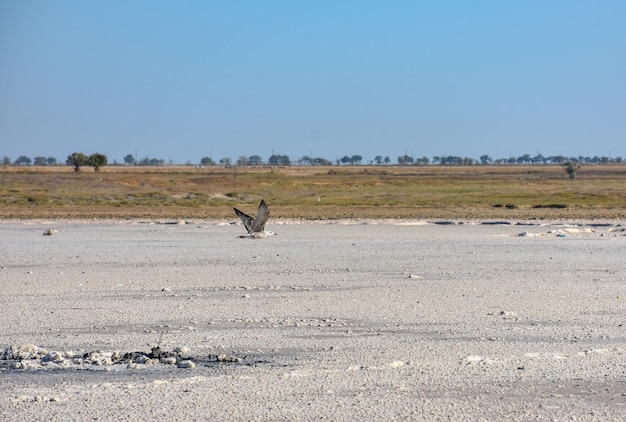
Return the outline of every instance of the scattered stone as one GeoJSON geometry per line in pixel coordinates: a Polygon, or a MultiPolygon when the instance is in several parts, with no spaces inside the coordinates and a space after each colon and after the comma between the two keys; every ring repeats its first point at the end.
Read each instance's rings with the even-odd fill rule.
{"type": "Polygon", "coordinates": [[[47,362],[60,363],[64,361],[65,360],[61,353],[53,351],[47,354],[42,358],[41,359],[42,362],[47,362]]]}
{"type": "Polygon", "coordinates": [[[470,355],[463,359],[462,362],[467,365],[487,365],[495,363],[495,361],[489,358],[477,355],[470,355]]]}
{"type": "Polygon", "coordinates": [[[187,347],[182,346],[178,346],[174,348],[174,352],[180,354],[186,354],[190,353],[190,349],[187,347]]]}
{"type": "Polygon", "coordinates": [[[49,229],[43,232],[44,237],[45,236],[51,236],[59,231],[54,229],[53,229],[49,229]]]}
{"type": "Polygon", "coordinates": [[[138,355],[140,356],[136,356],[133,360],[134,363],[142,364],[146,364],[150,359],[148,356],[144,355],[138,355]]]}
{"type": "Polygon", "coordinates": [[[514,312],[510,311],[506,311],[502,310],[503,311],[500,311],[499,315],[503,317],[503,319],[517,319],[519,318],[517,314],[514,312]]]}
{"type": "MultiPolygon", "coordinates": [[[[0,348],[0,367],[7,367],[11,369],[46,369],[74,367],[81,369],[97,366],[101,366],[106,371],[110,371],[112,365],[126,364],[128,369],[135,369],[142,365],[154,365],[158,364],[171,365],[177,365],[181,368],[192,368],[196,366],[192,361],[182,357],[190,352],[189,348],[180,345],[172,351],[163,351],[158,346],[151,349],[151,352],[136,352],[122,353],[118,351],[94,351],[86,352],[82,350],[76,351],[69,350],[64,352],[52,351],[30,344],[24,344],[19,346],[15,345],[5,348],[0,348]],[[185,362],[181,367],[181,362],[185,362]]],[[[223,359],[224,362],[241,362],[239,358],[232,357],[223,359]]]]}
{"type": "Polygon", "coordinates": [[[224,354],[221,355],[217,356],[217,357],[216,361],[221,362],[240,363],[242,360],[240,357],[232,356],[224,354]]]}

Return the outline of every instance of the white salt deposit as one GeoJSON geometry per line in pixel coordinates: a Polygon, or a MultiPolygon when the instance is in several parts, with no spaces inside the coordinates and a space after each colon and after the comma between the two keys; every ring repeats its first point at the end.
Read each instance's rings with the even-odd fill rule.
{"type": "Polygon", "coordinates": [[[454,221],[407,222],[395,220],[270,221],[283,229],[271,242],[243,242],[233,237],[233,227],[218,221],[191,221],[184,225],[134,221],[0,221],[1,314],[0,347],[0,413],[12,420],[118,420],[438,420],[623,420],[626,367],[624,276],[623,257],[626,241],[623,222],[557,221],[492,222],[454,221]],[[46,224],[63,234],[41,239],[46,224]]]}

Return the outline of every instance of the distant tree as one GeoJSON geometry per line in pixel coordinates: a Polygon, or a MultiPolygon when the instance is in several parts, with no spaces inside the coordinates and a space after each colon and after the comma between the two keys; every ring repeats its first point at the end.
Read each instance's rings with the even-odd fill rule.
{"type": "Polygon", "coordinates": [[[96,172],[99,171],[100,167],[105,166],[108,164],[108,160],[106,156],[106,155],[98,153],[92,153],[88,158],[88,165],[92,166],[96,172]]]}
{"type": "Polygon", "coordinates": [[[533,157],[533,161],[536,163],[540,163],[545,164],[547,160],[542,154],[538,154],[537,156],[533,157]]]}
{"type": "Polygon", "coordinates": [[[332,164],[332,162],[328,160],[323,158],[318,157],[316,158],[311,159],[311,164],[317,166],[331,166],[332,164]]]}
{"type": "Polygon", "coordinates": [[[286,155],[277,155],[275,154],[269,157],[268,164],[274,166],[287,166],[291,165],[290,158],[286,155]]]}
{"type": "Polygon", "coordinates": [[[387,155],[384,159],[384,163],[387,164],[389,164],[391,161],[390,157],[388,156],[387,155]]]}
{"type": "Polygon", "coordinates": [[[48,164],[47,158],[42,156],[39,156],[34,158],[33,164],[37,166],[44,166],[48,164]]]}
{"type": "Polygon", "coordinates": [[[248,165],[249,161],[247,156],[241,156],[237,159],[236,164],[238,166],[244,166],[248,165]]]}
{"type": "Polygon", "coordinates": [[[482,164],[490,164],[494,161],[493,160],[489,155],[484,155],[480,157],[480,160],[482,164]]]}
{"type": "Polygon", "coordinates": [[[550,156],[548,160],[552,162],[554,164],[563,164],[567,162],[567,158],[561,155],[557,156],[550,156]]]}
{"type": "Polygon", "coordinates": [[[351,162],[351,158],[350,157],[346,155],[347,156],[342,157],[339,161],[343,164],[347,164],[351,162]]]}
{"type": "Polygon", "coordinates": [[[308,156],[304,155],[306,156],[301,157],[298,161],[301,165],[311,165],[311,161],[312,159],[308,156]]]}
{"type": "Polygon", "coordinates": [[[565,170],[569,176],[569,180],[573,180],[576,178],[576,174],[579,168],[580,168],[580,164],[570,161],[569,161],[562,165],[566,166],[565,167],[565,170]]]}
{"type": "Polygon", "coordinates": [[[57,163],[57,159],[54,157],[48,157],[47,160],[46,159],[48,165],[56,165],[57,163]]]}
{"type": "Polygon", "coordinates": [[[476,164],[476,160],[473,158],[469,157],[465,157],[461,160],[461,164],[464,165],[468,166],[470,165],[474,165],[476,164]]]}
{"type": "Polygon", "coordinates": [[[31,158],[30,158],[26,156],[20,156],[13,164],[17,166],[26,166],[31,164],[32,162],[31,158]]]}
{"type": "Polygon", "coordinates": [[[447,158],[447,164],[452,165],[461,165],[466,164],[470,165],[471,163],[471,159],[467,160],[468,159],[464,159],[459,156],[450,156],[448,157],[447,158]]]}
{"type": "Polygon", "coordinates": [[[262,159],[259,155],[253,155],[248,158],[248,165],[257,166],[265,165],[262,159]]]}
{"type": "Polygon", "coordinates": [[[224,157],[219,160],[219,164],[225,166],[230,166],[232,163],[232,161],[230,157],[224,157]]]}
{"type": "Polygon", "coordinates": [[[87,156],[84,154],[80,152],[74,152],[67,157],[66,164],[72,166],[73,166],[75,172],[79,171],[81,166],[87,165],[89,164],[88,160],[89,160],[87,156]]]}
{"type": "Polygon", "coordinates": [[[362,161],[362,156],[360,155],[352,155],[354,156],[350,157],[350,163],[353,165],[357,165],[361,163],[362,161]]]}
{"type": "Polygon", "coordinates": [[[377,165],[381,165],[383,162],[383,157],[379,155],[377,155],[374,159],[374,163],[377,165]]]}
{"type": "Polygon", "coordinates": [[[135,156],[131,154],[127,154],[124,158],[124,162],[128,165],[135,165],[137,164],[135,156]]]}
{"type": "Polygon", "coordinates": [[[145,157],[139,161],[138,164],[140,166],[164,166],[165,164],[165,160],[163,159],[145,157]]]}
{"type": "Polygon", "coordinates": [[[419,158],[415,159],[415,165],[428,165],[430,161],[428,157],[424,156],[421,158],[419,158]]]}
{"type": "Polygon", "coordinates": [[[11,165],[11,161],[10,157],[6,156],[5,155],[2,159],[2,165],[11,165]]]}
{"type": "Polygon", "coordinates": [[[401,165],[410,165],[414,163],[414,158],[406,154],[403,156],[399,156],[397,160],[398,164],[401,165]]]}
{"type": "Polygon", "coordinates": [[[216,164],[212,158],[208,157],[203,157],[200,162],[201,165],[208,166],[215,166],[216,164]]]}

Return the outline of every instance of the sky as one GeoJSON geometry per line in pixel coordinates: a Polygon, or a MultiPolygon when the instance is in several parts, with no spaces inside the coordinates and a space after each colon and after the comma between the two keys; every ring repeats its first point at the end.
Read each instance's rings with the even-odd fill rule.
{"type": "Polygon", "coordinates": [[[106,154],[110,163],[131,154],[177,164],[197,163],[205,156],[216,160],[256,155],[267,161],[272,154],[288,155],[292,161],[305,156],[334,160],[358,154],[367,163],[379,155],[395,162],[398,156],[446,156],[506,158],[529,154],[626,158],[626,0],[432,1],[333,1],[321,0],[285,1],[41,0],[0,0],[0,157],[55,157],[63,162],[73,152],[106,154]]]}

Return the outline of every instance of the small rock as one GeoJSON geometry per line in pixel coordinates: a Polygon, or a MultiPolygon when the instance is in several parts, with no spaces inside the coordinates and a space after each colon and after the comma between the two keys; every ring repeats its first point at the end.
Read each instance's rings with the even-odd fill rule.
{"type": "Polygon", "coordinates": [[[217,357],[217,361],[220,362],[226,362],[239,363],[241,362],[241,358],[235,356],[231,356],[223,354],[217,357]]]}
{"type": "Polygon", "coordinates": [[[470,355],[463,359],[463,362],[468,365],[484,365],[493,364],[494,362],[492,359],[481,356],[475,355],[470,355]]]}
{"type": "Polygon", "coordinates": [[[133,360],[134,363],[141,364],[146,364],[149,360],[150,362],[150,358],[144,355],[138,355],[140,356],[136,356],[133,360]]]}
{"type": "Polygon", "coordinates": [[[501,316],[505,319],[517,319],[518,317],[518,316],[515,312],[509,311],[504,311],[504,310],[499,313],[500,317],[501,316]]]}
{"type": "Polygon", "coordinates": [[[187,347],[182,346],[178,346],[174,348],[174,352],[180,354],[188,354],[190,351],[191,350],[187,347]]]}
{"type": "Polygon", "coordinates": [[[53,351],[47,354],[42,358],[42,362],[48,362],[59,363],[64,361],[65,360],[61,354],[57,352],[53,351]]]}

